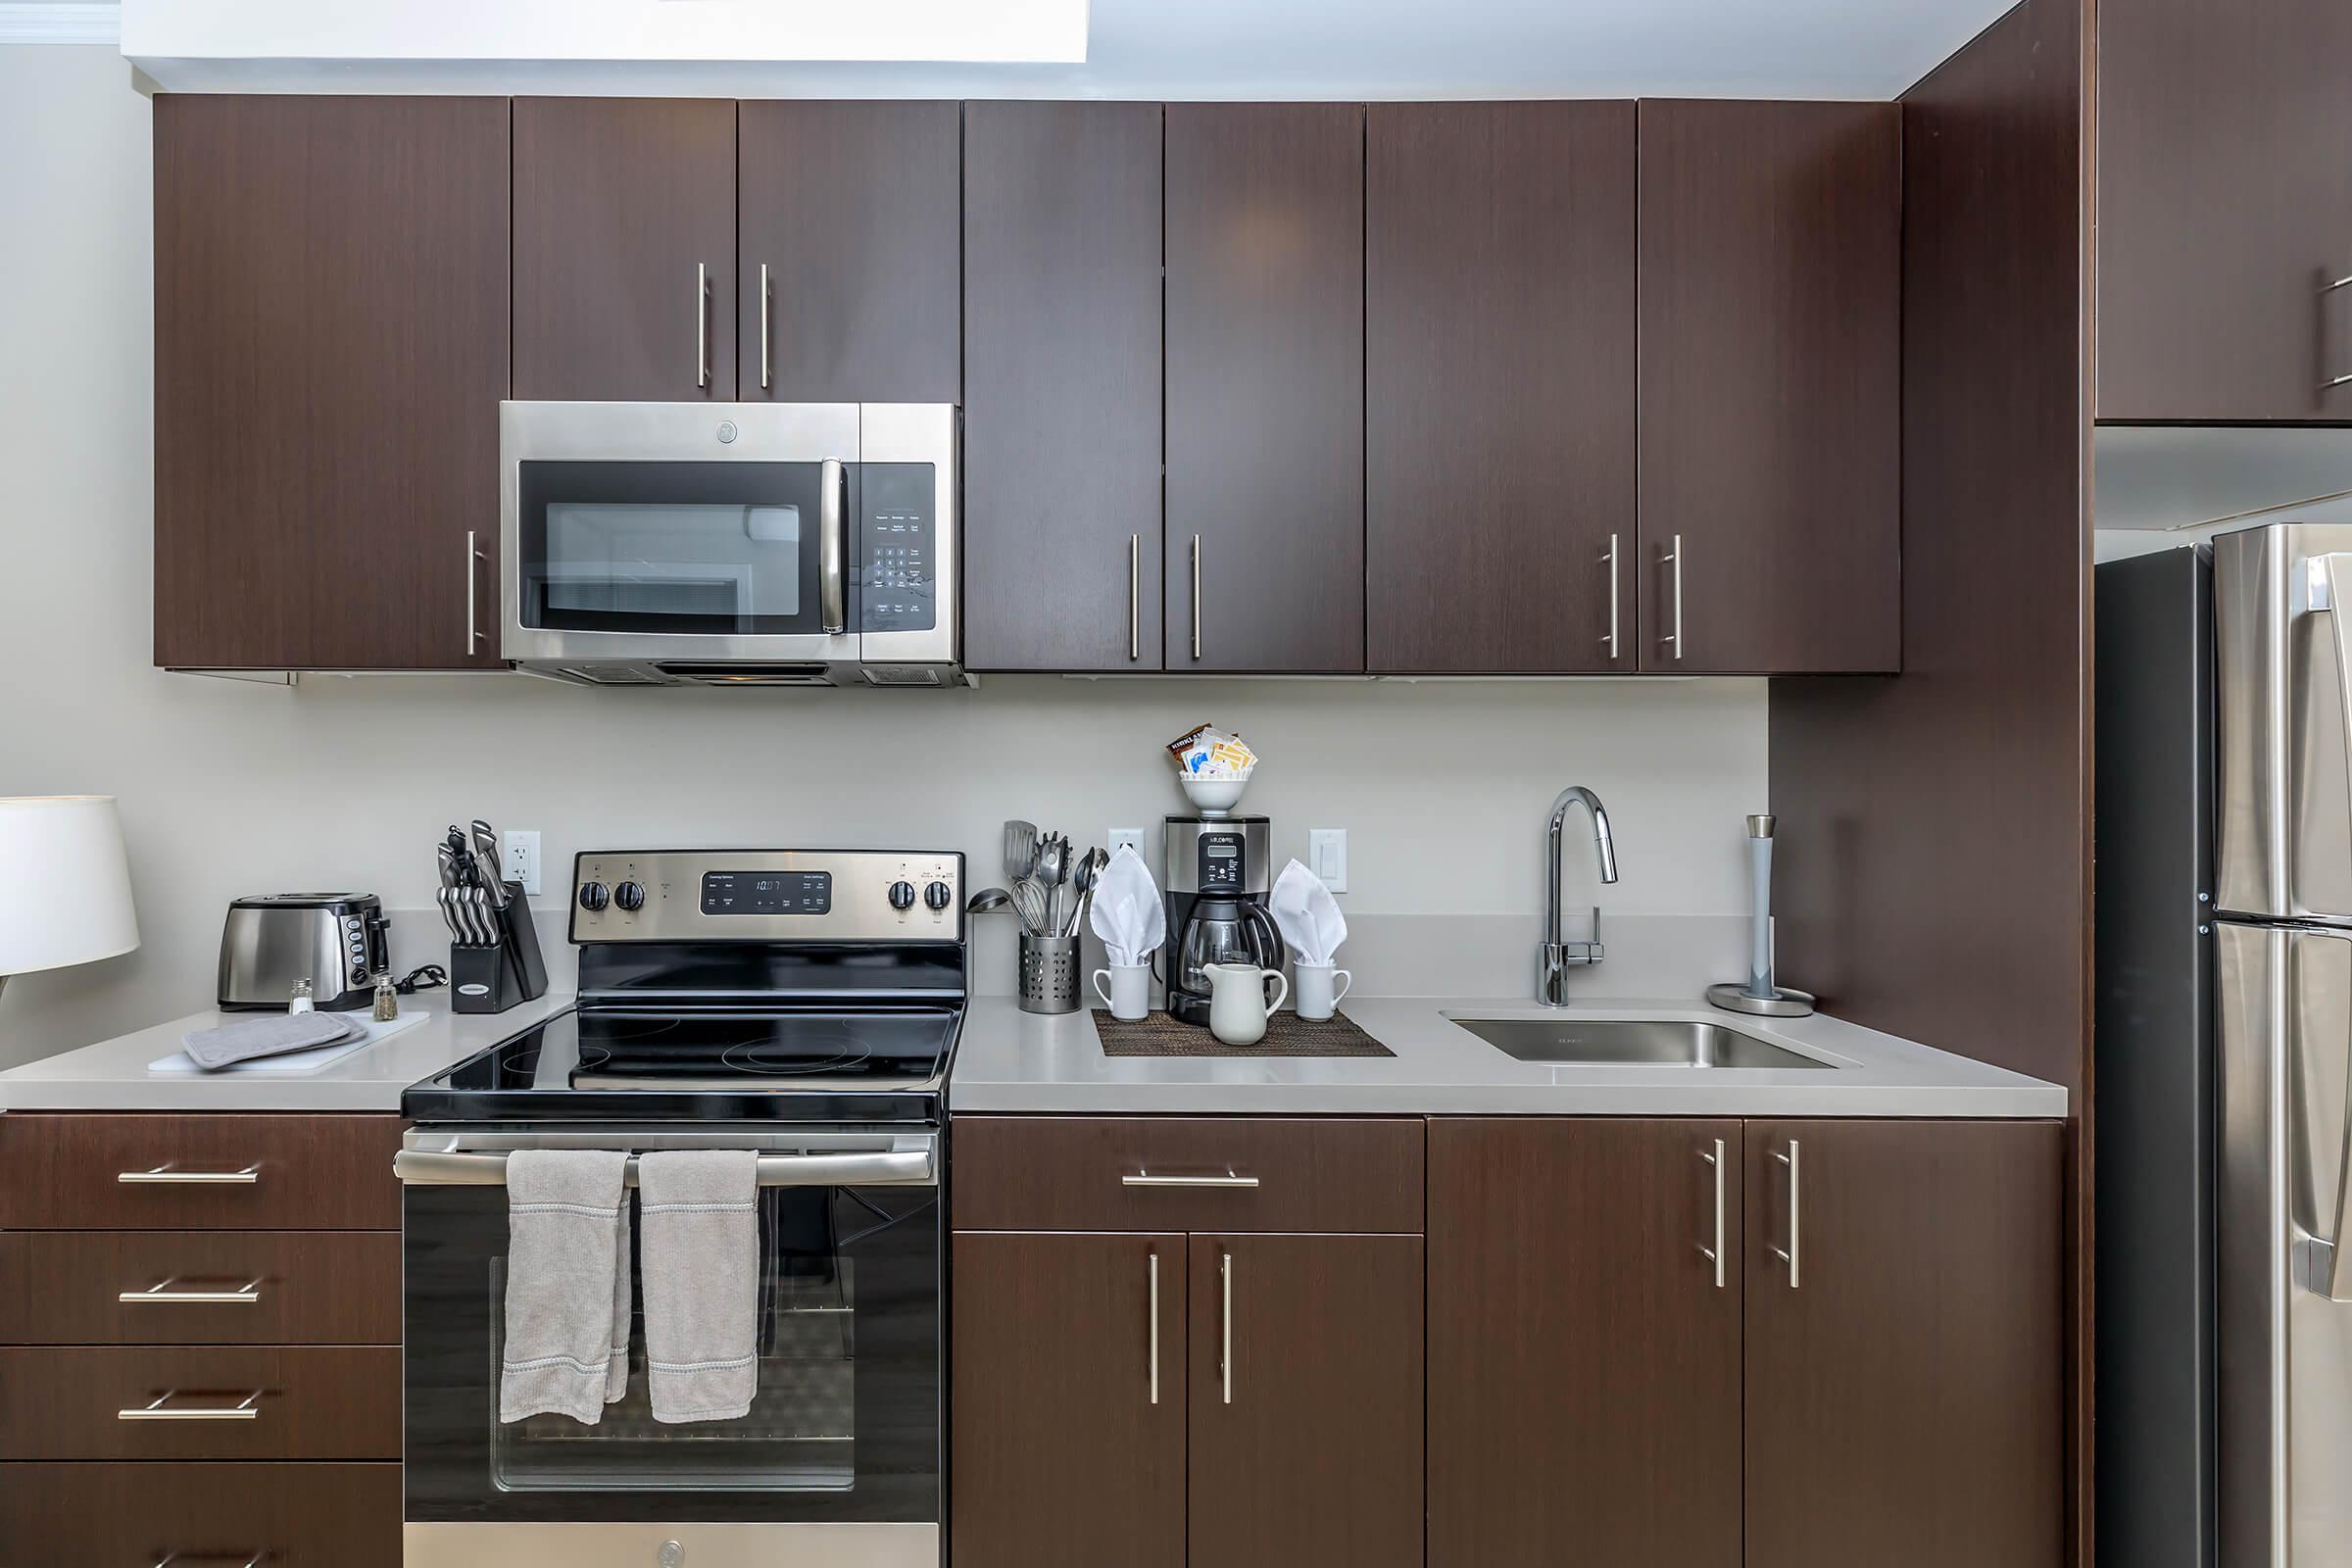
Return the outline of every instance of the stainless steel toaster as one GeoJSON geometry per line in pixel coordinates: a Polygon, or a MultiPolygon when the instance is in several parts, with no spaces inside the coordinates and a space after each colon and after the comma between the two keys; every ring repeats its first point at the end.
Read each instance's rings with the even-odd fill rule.
{"type": "Polygon", "coordinates": [[[286,1009],[298,981],[310,983],[314,1005],[320,1010],[350,1009],[368,1004],[377,981],[388,973],[387,921],[377,895],[350,893],[294,893],[239,898],[228,906],[220,944],[218,980],[218,1006],[224,1010],[286,1009]]]}

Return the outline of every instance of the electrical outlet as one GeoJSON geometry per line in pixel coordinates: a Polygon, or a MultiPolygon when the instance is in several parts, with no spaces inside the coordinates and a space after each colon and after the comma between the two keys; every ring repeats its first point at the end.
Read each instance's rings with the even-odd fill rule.
{"type": "Polygon", "coordinates": [[[503,873],[505,879],[519,883],[525,897],[540,895],[541,837],[538,830],[502,830],[503,873]]]}
{"type": "Polygon", "coordinates": [[[1108,852],[1114,854],[1122,846],[1132,846],[1140,857],[1146,856],[1145,830],[1140,828],[1114,828],[1107,829],[1106,837],[1108,852]]]}
{"type": "Polygon", "coordinates": [[[1341,828],[1313,828],[1309,835],[1309,868],[1335,894],[1347,892],[1347,831],[1341,828]]]}

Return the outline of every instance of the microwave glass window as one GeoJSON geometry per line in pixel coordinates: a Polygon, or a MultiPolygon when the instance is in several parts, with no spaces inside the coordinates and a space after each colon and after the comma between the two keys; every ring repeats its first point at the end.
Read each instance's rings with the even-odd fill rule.
{"type": "Polygon", "coordinates": [[[523,624],[540,629],[722,635],[786,634],[817,630],[821,548],[818,464],[648,464],[534,462],[521,466],[521,524],[517,534],[523,624]]]}

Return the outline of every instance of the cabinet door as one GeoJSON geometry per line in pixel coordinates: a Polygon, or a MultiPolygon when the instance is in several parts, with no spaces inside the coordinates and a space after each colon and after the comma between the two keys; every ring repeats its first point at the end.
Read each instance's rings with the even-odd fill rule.
{"type": "Polygon", "coordinates": [[[514,342],[515,398],[527,400],[727,402],[738,394],[732,308],[736,297],[736,106],[728,101],[523,97],[514,100],[514,342]]]}
{"type": "Polygon", "coordinates": [[[742,401],[956,403],[960,401],[959,236],[960,115],[954,102],[760,100],[739,105],[740,236],[736,310],[742,401]]]}
{"type": "Polygon", "coordinates": [[[964,166],[965,542],[964,573],[965,663],[975,670],[1153,671],[1161,667],[1161,108],[1151,104],[989,102],[966,106],[964,166]]]}
{"type": "Polygon", "coordinates": [[[158,94],[154,103],[155,299],[155,662],[178,668],[477,668],[497,665],[498,409],[509,387],[509,130],[505,99],[158,94]]]}
{"type": "Polygon", "coordinates": [[[1896,104],[1643,100],[1640,107],[1642,669],[1667,673],[1892,671],[1900,662],[1899,339],[1900,122],[1896,104]]]}
{"type": "Polygon", "coordinates": [[[1191,1304],[1189,1563],[1195,1568],[1295,1568],[1300,1564],[1347,1564],[1350,1568],[1412,1568],[1423,1560],[1423,1244],[1419,1236],[1294,1235],[1194,1235],[1189,1291],[1191,1304]]]}
{"type": "Polygon", "coordinates": [[[1432,1568],[1543,1568],[1572,1562],[1739,1568],[1741,1556],[1741,1127],[1736,1120],[1432,1119],[1429,1153],[1429,1552],[1432,1568]]]}
{"type": "Polygon", "coordinates": [[[1367,656],[1374,672],[1539,673],[1633,670],[1636,662],[1637,430],[1636,106],[1631,102],[1374,104],[1368,109],[1366,198],[1367,656]]]}
{"type": "Polygon", "coordinates": [[[1364,668],[1363,277],[1364,110],[1359,104],[1173,104],[1165,110],[1166,322],[1166,667],[1171,670],[1359,672],[1364,668]]]}
{"type": "Polygon", "coordinates": [[[1823,1568],[1902,1562],[1908,1568],[2055,1568],[2064,1558],[2067,1469],[2063,1442],[2061,1223],[2065,1129],[2054,1123],[1837,1121],[1747,1123],[1746,1568],[1823,1568]]]}
{"type": "Polygon", "coordinates": [[[2352,7],[2339,0],[2100,0],[2098,23],[2098,417],[2111,420],[2352,420],[2352,384],[2328,388],[2324,383],[2352,373],[2352,289],[2322,290],[2352,271],[2352,7]]]}
{"type": "Polygon", "coordinates": [[[1185,1559],[1186,1431],[1185,1236],[1126,1234],[956,1233],[952,1243],[951,1561],[955,1568],[1098,1568],[1110,1562],[1140,1568],[1180,1568],[1185,1559]]]}

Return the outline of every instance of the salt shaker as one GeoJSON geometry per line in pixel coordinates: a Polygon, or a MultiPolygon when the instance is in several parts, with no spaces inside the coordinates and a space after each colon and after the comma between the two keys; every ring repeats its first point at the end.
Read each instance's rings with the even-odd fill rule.
{"type": "Polygon", "coordinates": [[[288,1009],[290,1014],[308,1013],[315,1010],[313,983],[308,978],[293,981],[288,1009]]]}

